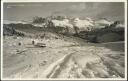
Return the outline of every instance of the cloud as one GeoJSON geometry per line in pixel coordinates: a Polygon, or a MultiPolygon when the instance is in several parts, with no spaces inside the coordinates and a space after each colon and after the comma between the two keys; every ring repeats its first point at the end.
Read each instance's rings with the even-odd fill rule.
{"type": "Polygon", "coordinates": [[[47,2],[49,3],[21,3],[23,4],[19,3],[8,3],[4,4],[4,17],[5,19],[9,19],[11,20],[12,18],[19,19],[28,19],[25,17],[32,15],[30,16],[34,16],[36,15],[46,17],[50,15],[64,15],[74,17],[90,17],[95,18],[104,17],[108,17],[112,19],[114,18],[119,19],[124,18],[124,4],[120,2],[109,2],[111,3],[107,2],[72,2],[66,3],[68,2],[58,3],[59,2],[55,3],[51,3],[47,2]],[[24,12],[26,13],[23,13],[24,12]]]}
{"type": "Polygon", "coordinates": [[[86,7],[85,3],[72,3],[69,5],[65,6],[65,7],[52,12],[52,15],[64,15],[62,14],[68,15],[72,15],[77,14],[86,9],[86,7]]]}
{"type": "Polygon", "coordinates": [[[84,3],[80,3],[80,4],[71,5],[71,7],[69,7],[69,10],[76,11],[81,11],[85,9],[86,9],[86,5],[84,3]]]}

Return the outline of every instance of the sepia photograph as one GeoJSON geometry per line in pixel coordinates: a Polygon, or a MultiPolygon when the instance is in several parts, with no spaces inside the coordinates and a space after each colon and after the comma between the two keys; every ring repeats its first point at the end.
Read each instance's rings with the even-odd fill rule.
{"type": "Polygon", "coordinates": [[[103,2],[100,0],[93,0],[90,2],[83,2],[82,0],[78,0],[74,2],[70,0],[66,2],[65,1],[61,2],[57,1],[37,2],[34,0],[28,0],[31,2],[20,1],[22,2],[11,2],[11,0],[3,0],[2,4],[1,33],[1,72],[2,79],[13,80],[56,80],[60,79],[65,80],[88,80],[105,79],[105,80],[109,79],[122,80],[126,79],[127,75],[127,32],[127,17],[126,6],[127,8],[126,0],[119,0],[119,2],[103,2]]]}

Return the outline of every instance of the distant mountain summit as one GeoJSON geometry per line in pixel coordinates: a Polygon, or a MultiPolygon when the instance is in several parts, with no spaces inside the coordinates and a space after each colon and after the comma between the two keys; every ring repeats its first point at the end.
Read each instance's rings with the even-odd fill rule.
{"type": "Polygon", "coordinates": [[[101,18],[97,20],[95,20],[94,24],[96,29],[97,28],[104,28],[106,26],[110,26],[113,22],[114,21],[109,21],[109,20],[105,18],[101,18]]]}
{"type": "Polygon", "coordinates": [[[107,20],[109,19],[103,18],[97,20],[96,19],[95,24],[105,25],[109,25],[113,23],[114,22],[107,20]]]}

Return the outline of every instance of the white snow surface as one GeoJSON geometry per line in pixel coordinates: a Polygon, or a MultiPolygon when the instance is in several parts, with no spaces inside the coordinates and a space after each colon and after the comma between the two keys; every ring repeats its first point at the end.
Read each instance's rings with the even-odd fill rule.
{"type": "Polygon", "coordinates": [[[20,21],[8,20],[3,20],[3,24],[12,24],[10,23],[16,24],[20,23],[24,24],[28,24],[30,22],[20,21]]]}
{"type": "Polygon", "coordinates": [[[93,21],[90,19],[89,18],[85,20],[80,20],[79,18],[75,18],[74,21],[74,26],[77,26],[79,28],[83,28],[95,26],[93,24],[93,21]]]}
{"type": "MultiPolygon", "coordinates": [[[[4,61],[3,70],[4,75],[3,73],[4,78],[21,79],[29,79],[29,78],[33,79],[58,78],[66,78],[64,79],[71,78],[75,78],[73,79],[82,78],[120,78],[124,77],[124,52],[118,51],[114,51],[103,46],[108,44],[104,44],[100,46],[97,44],[87,43],[83,40],[75,37],[66,37],[57,39],[51,38],[53,39],[42,39],[44,40],[38,39],[34,39],[38,42],[47,44],[45,48],[36,47],[31,44],[32,38],[28,38],[16,37],[18,38],[12,37],[8,37],[8,36],[4,38],[3,63],[4,61]],[[19,42],[21,42],[21,46],[18,45],[19,42]]],[[[114,43],[115,46],[117,44],[115,43],[114,43]]],[[[113,43],[109,44],[113,45],[113,43]]],[[[121,44],[120,41],[119,44],[121,44]]]]}
{"type": "Polygon", "coordinates": [[[73,25],[69,23],[69,20],[67,19],[65,19],[61,21],[59,20],[52,20],[53,25],[56,27],[66,27],[73,28],[73,25]]]}

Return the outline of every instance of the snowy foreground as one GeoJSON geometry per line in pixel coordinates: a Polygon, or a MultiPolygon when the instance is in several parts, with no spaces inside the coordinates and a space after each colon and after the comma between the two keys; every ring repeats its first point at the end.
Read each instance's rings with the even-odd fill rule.
{"type": "Polygon", "coordinates": [[[63,39],[60,38],[56,39],[48,39],[38,40],[38,41],[46,44],[46,47],[37,47],[33,45],[31,41],[35,39],[25,37],[5,36],[4,39],[3,44],[4,42],[3,51],[3,78],[21,79],[34,78],[32,79],[51,78],[124,78],[124,72],[125,74],[124,67],[125,67],[124,62],[124,42],[106,43],[102,44],[98,44],[88,43],[85,41],[81,39],[73,37],[66,37],[63,39]],[[21,42],[21,45],[18,45],[19,42],[21,42]]]}

